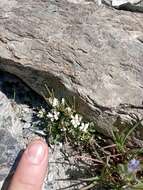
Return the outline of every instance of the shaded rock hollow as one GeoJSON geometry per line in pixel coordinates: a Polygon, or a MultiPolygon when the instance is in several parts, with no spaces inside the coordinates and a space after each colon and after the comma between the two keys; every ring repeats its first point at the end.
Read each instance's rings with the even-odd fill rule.
{"type": "MultiPolygon", "coordinates": [[[[95,3],[83,4],[76,4],[63,0],[57,1],[51,0],[47,1],[33,0],[11,0],[4,1],[0,0],[0,69],[11,73],[19,77],[33,89],[41,95],[43,91],[45,82],[51,88],[55,89],[55,94],[60,97],[62,96],[71,99],[75,96],[76,98],[78,111],[90,119],[94,119],[97,123],[98,130],[106,135],[111,135],[111,130],[118,119],[130,121],[135,118],[142,118],[143,114],[143,21],[143,15],[139,13],[133,13],[115,10],[104,6],[98,7],[95,3]]],[[[141,131],[138,138],[143,139],[141,131]]]]}

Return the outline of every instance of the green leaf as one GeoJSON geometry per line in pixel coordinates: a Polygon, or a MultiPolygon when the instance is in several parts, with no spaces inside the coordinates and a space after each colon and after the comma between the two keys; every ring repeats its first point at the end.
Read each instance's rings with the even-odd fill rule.
{"type": "Polygon", "coordinates": [[[134,125],[127,133],[125,136],[124,141],[123,139],[123,143],[124,145],[127,139],[134,130],[140,125],[143,120],[142,118],[141,120],[134,125]]]}

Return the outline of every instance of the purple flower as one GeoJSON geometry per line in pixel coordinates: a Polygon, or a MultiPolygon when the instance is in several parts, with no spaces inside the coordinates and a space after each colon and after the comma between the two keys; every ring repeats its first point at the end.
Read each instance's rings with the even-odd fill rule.
{"type": "Polygon", "coordinates": [[[128,166],[128,172],[131,173],[136,173],[139,169],[140,171],[140,161],[135,159],[133,159],[129,161],[128,166]]]}

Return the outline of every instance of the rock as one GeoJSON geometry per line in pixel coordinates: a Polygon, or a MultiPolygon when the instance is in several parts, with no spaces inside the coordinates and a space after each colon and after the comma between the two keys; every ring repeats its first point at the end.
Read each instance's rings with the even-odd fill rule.
{"type": "MultiPolygon", "coordinates": [[[[0,90],[0,130],[1,128],[3,129],[11,132],[11,135],[16,138],[16,137],[21,135],[22,133],[22,129],[19,127],[20,123],[19,118],[18,120],[15,114],[14,114],[12,106],[10,102],[10,100],[9,102],[7,98],[0,90]]],[[[4,133],[0,134],[1,138],[0,137],[0,141],[1,139],[4,134],[2,134],[4,133]]]]}
{"type": "Polygon", "coordinates": [[[140,2],[140,0],[112,0],[112,6],[119,6],[127,3],[136,4],[140,2]]]}
{"type": "Polygon", "coordinates": [[[10,171],[10,169],[12,174],[13,170],[11,170],[11,168],[13,165],[18,154],[23,147],[23,143],[21,142],[22,134],[22,129],[20,123],[20,121],[16,116],[10,102],[4,94],[0,91],[0,182],[2,182],[7,176],[10,171]]]}
{"type": "Polygon", "coordinates": [[[55,146],[54,150],[53,152],[50,148],[49,165],[49,171],[48,180],[45,184],[45,188],[53,190],[64,189],[69,189],[73,190],[75,189],[79,189],[85,185],[85,183],[83,183],[78,179],[81,178],[88,178],[90,175],[91,174],[88,167],[85,167],[85,165],[80,163],[81,162],[76,162],[72,155],[73,155],[73,150],[70,149],[70,147],[64,147],[60,148],[60,146],[55,146]]]}
{"type": "Polygon", "coordinates": [[[20,151],[22,146],[21,147],[17,140],[13,137],[12,136],[9,131],[8,131],[5,129],[0,129],[0,154],[1,152],[0,157],[0,182],[4,180],[7,176],[10,171],[10,170],[14,163],[17,156],[20,151]]]}
{"type": "MultiPolygon", "coordinates": [[[[53,88],[57,97],[65,97],[72,102],[74,95],[76,100],[77,110],[88,118],[97,122],[97,130],[109,136],[114,125],[117,124],[117,120],[123,122],[125,117],[129,122],[132,120],[142,118],[143,114],[143,67],[142,63],[143,59],[143,45],[142,41],[143,31],[143,14],[119,11],[103,6],[100,7],[93,3],[85,4],[76,4],[63,0],[59,1],[27,0],[24,1],[20,0],[8,0],[0,4],[0,69],[12,73],[21,79],[39,94],[43,94],[45,82],[50,89],[53,88]]],[[[140,133],[141,139],[143,135],[140,133]]]]}
{"type": "Polygon", "coordinates": [[[102,0],[101,4],[104,4],[109,6],[120,10],[124,10],[128,11],[135,12],[143,13],[143,1],[141,0],[102,0]]]}
{"type": "Polygon", "coordinates": [[[138,12],[143,13],[143,1],[141,1],[137,3],[131,3],[129,2],[121,5],[115,8],[117,8],[123,10],[131,11],[134,12],[138,12]]]}

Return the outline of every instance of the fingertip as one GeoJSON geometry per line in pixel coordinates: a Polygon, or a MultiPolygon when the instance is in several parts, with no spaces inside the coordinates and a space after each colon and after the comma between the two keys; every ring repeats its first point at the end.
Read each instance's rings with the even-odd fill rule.
{"type": "Polygon", "coordinates": [[[30,160],[28,161],[32,163],[30,164],[39,164],[44,161],[44,158],[48,156],[48,147],[44,140],[40,139],[39,140],[35,140],[30,143],[27,148],[25,152],[24,153],[27,159],[28,160],[30,160]]]}
{"type": "Polygon", "coordinates": [[[20,190],[25,190],[23,189],[32,190],[41,190],[41,187],[43,183],[47,171],[48,161],[48,147],[45,141],[40,139],[33,140],[28,146],[23,154],[19,164],[18,165],[16,172],[14,176],[9,190],[19,189],[20,190]]]}

